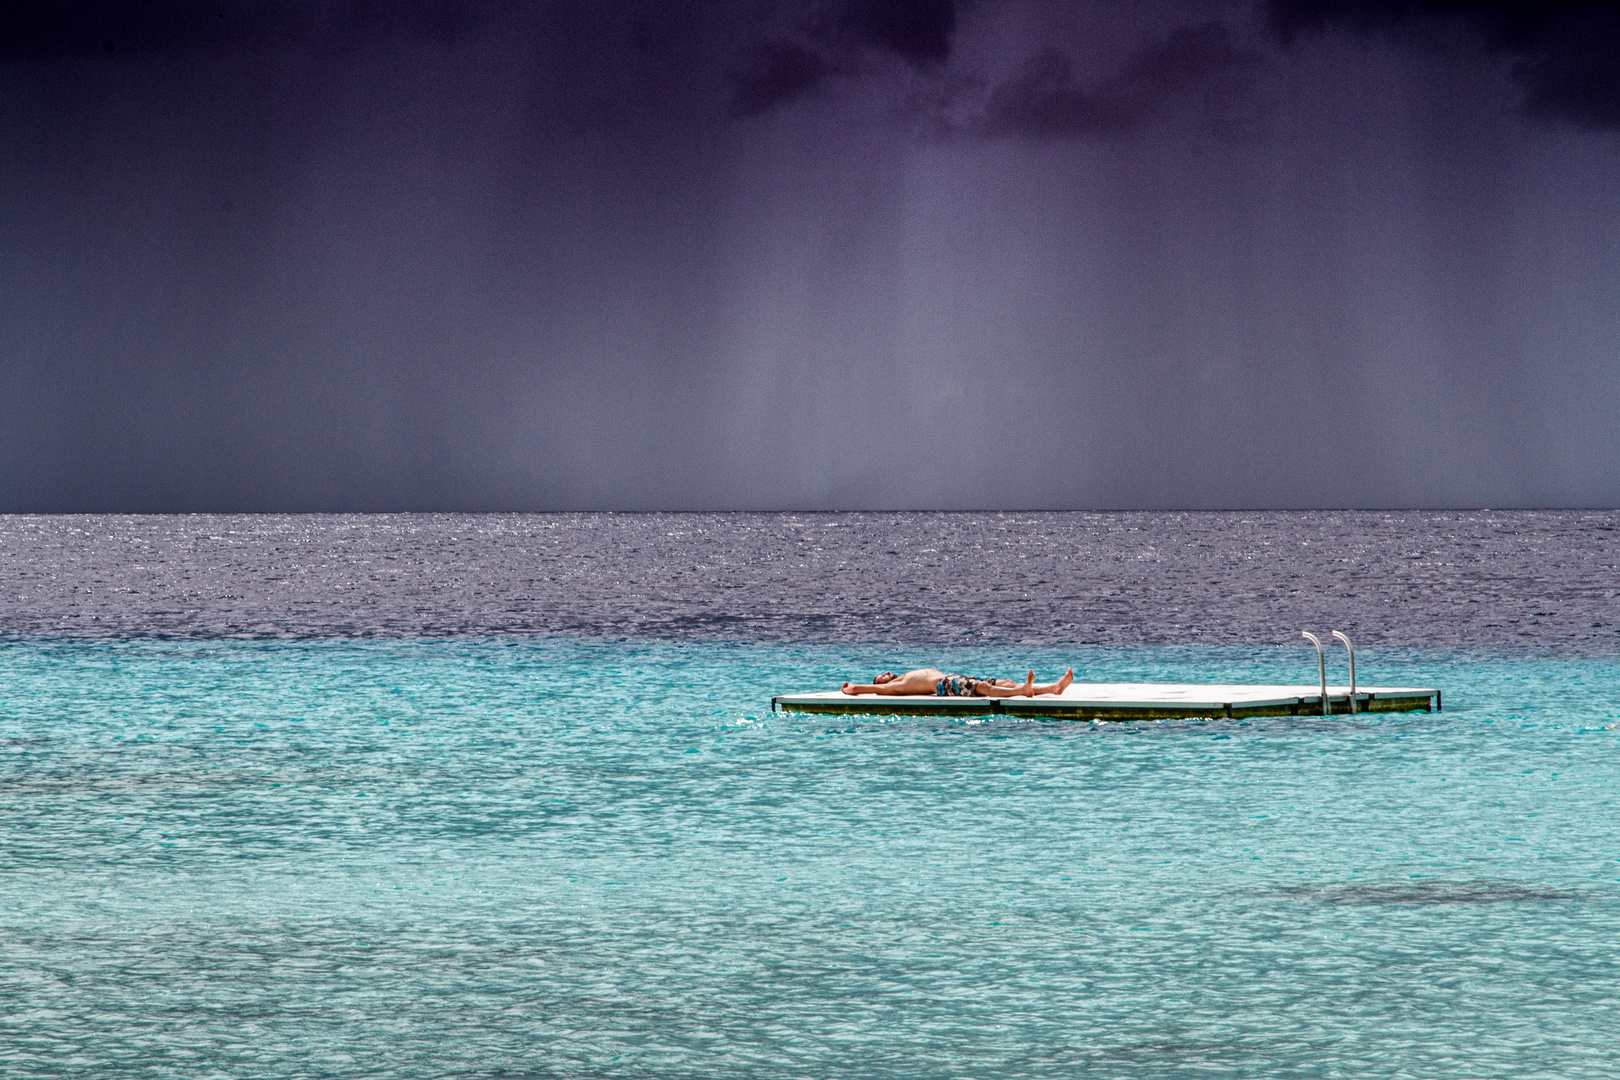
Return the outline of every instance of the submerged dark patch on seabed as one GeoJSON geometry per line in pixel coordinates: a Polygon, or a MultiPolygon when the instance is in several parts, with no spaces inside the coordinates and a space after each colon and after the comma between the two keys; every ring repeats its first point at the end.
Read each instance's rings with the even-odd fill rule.
{"type": "Polygon", "coordinates": [[[1568,901],[1584,899],[1583,894],[1570,890],[1510,883],[1476,882],[1420,882],[1400,885],[1349,885],[1284,887],[1276,891],[1286,896],[1334,905],[1357,906],[1393,906],[1568,901]]]}

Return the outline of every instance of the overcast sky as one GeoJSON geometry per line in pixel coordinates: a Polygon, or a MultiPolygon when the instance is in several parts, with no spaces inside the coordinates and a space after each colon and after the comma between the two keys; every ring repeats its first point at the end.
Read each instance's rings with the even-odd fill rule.
{"type": "Polygon", "coordinates": [[[1021,2],[1017,0],[437,3],[161,2],[6,6],[0,26],[0,510],[727,509],[1528,506],[1620,506],[1620,19],[1611,3],[1021,2]]]}

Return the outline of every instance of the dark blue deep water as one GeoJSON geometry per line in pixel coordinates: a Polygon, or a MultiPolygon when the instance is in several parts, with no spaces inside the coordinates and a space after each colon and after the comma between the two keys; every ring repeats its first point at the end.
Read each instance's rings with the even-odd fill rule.
{"type": "Polygon", "coordinates": [[[1620,581],[1615,512],[1480,513],[372,516],[0,519],[0,1073],[8,1076],[727,1077],[1612,1077],[1620,1075],[1620,581]],[[1078,673],[1086,680],[1313,682],[1316,658],[1299,629],[1350,631],[1363,683],[1441,686],[1447,709],[1439,714],[1119,724],[773,716],[769,696],[905,664],[1078,673]]]}

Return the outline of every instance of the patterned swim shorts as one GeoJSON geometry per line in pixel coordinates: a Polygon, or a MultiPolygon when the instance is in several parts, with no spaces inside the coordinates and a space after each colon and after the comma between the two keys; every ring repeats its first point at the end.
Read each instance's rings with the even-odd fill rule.
{"type": "Polygon", "coordinates": [[[991,682],[990,680],[954,674],[950,674],[936,684],[936,696],[974,696],[974,683],[991,682]]]}

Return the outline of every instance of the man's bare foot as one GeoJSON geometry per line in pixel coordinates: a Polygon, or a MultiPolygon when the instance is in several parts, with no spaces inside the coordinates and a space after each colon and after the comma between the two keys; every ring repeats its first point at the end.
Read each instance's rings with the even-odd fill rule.
{"type": "Polygon", "coordinates": [[[1069,668],[1058,682],[1056,693],[1061,694],[1073,683],[1074,679],[1072,668],[1069,668]]]}
{"type": "Polygon", "coordinates": [[[1028,673],[1026,681],[1020,689],[1023,696],[1030,697],[1034,697],[1034,673],[1032,669],[1028,673]]]}

